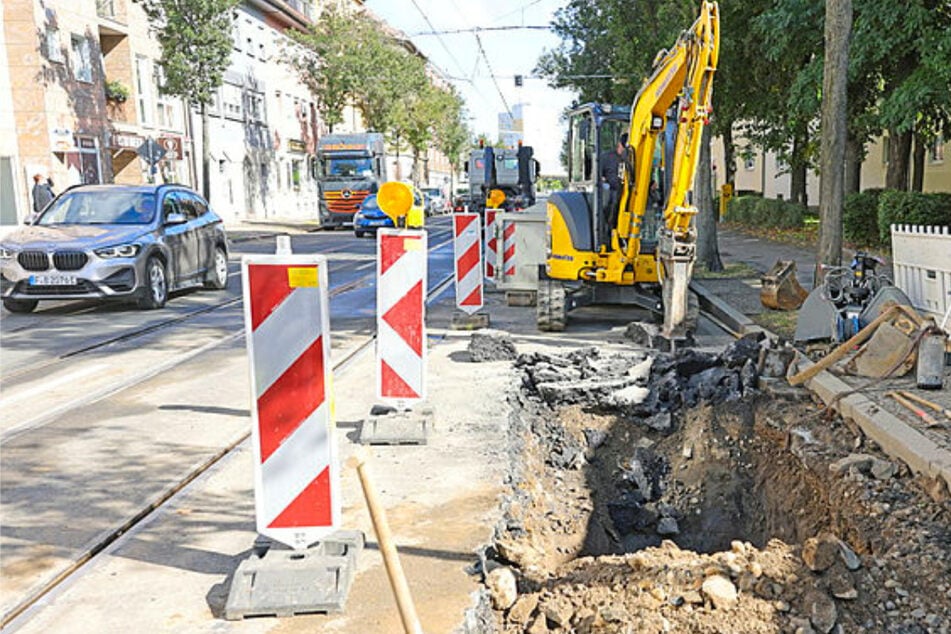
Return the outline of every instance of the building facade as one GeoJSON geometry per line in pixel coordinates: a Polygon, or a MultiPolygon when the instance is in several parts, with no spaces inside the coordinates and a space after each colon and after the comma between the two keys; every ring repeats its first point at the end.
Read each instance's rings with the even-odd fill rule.
{"type": "MultiPolygon", "coordinates": [[[[757,192],[768,198],[789,198],[791,185],[789,166],[779,159],[775,153],[752,147],[744,154],[744,141],[741,136],[737,141],[735,188],[736,192],[757,192]]],[[[940,138],[926,151],[923,187],[923,192],[951,192],[951,163],[945,160],[945,142],[940,138]]],[[[866,157],[860,171],[860,190],[884,187],[887,168],[887,138],[875,138],[866,147],[866,157]]],[[[722,138],[714,139],[711,151],[715,187],[718,192],[726,177],[722,138]]],[[[806,180],[808,201],[811,206],[819,205],[819,175],[815,170],[808,170],[806,180]]]]}
{"type": "MultiPolygon", "coordinates": [[[[32,212],[31,190],[34,176],[52,179],[56,193],[73,184],[110,183],[179,182],[202,191],[202,120],[198,110],[162,92],[161,50],[142,7],[132,0],[3,0],[0,34],[0,232],[21,222],[32,212]],[[160,156],[148,154],[149,139],[157,145],[160,156]]],[[[232,57],[223,82],[209,108],[210,203],[226,221],[279,218],[318,219],[317,139],[329,131],[318,115],[315,98],[284,59],[292,42],[288,31],[308,29],[326,2],[361,10],[362,0],[242,0],[234,13],[232,57]]],[[[439,186],[449,177],[449,166],[444,156],[431,149],[424,158],[422,185],[439,186]]],[[[412,157],[391,147],[390,178],[410,179],[412,157]]],[[[364,131],[357,111],[350,107],[344,124],[334,132],[364,131]]]]}

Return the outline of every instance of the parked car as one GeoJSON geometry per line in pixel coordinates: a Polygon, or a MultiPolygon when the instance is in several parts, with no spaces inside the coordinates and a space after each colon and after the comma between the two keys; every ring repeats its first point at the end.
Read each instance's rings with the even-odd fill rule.
{"type": "Polygon", "coordinates": [[[162,184],[142,186],[108,185],[87,185],[70,188],[58,196],[31,224],[22,227],[0,240],[0,296],[7,311],[23,313],[33,311],[39,301],[71,299],[136,300],[141,308],[156,309],[164,306],[171,291],[199,285],[214,289],[225,289],[228,278],[228,242],[222,222],[200,195],[184,186],[162,184]]]}
{"type": "Polygon", "coordinates": [[[424,188],[423,191],[425,199],[425,208],[427,215],[437,215],[445,213],[446,204],[446,200],[442,192],[439,188],[424,188]]]}
{"type": "MultiPolygon", "coordinates": [[[[365,199],[353,219],[354,233],[356,237],[362,237],[369,233],[375,233],[378,228],[391,228],[395,226],[393,220],[383,212],[378,203],[377,194],[372,194],[365,199]]],[[[423,197],[419,190],[413,189],[413,205],[407,216],[407,223],[409,227],[422,228],[424,224],[424,206],[423,197]]]]}
{"type": "Polygon", "coordinates": [[[456,191],[456,195],[453,200],[452,211],[455,212],[464,212],[466,204],[469,204],[469,196],[468,189],[461,188],[456,191]]]}

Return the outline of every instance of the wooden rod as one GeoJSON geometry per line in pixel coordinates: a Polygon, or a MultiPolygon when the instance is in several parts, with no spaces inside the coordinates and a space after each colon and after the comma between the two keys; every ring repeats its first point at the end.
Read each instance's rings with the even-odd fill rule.
{"type": "Polygon", "coordinates": [[[390,530],[384,509],[379,500],[367,462],[367,455],[364,447],[359,447],[353,457],[348,460],[348,465],[356,468],[361,484],[390,583],[395,596],[405,634],[424,634],[422,629],[390,530]]]}

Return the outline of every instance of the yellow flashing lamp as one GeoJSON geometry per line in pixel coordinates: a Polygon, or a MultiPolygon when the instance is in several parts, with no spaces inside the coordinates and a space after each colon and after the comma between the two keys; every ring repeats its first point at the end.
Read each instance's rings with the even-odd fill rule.
{"type": "Polygon", "coordinates": [[[381,185],[377,194],[377,201],[380,208],[385,214],[393,220],[395,226],[405,226],[405,224],[399,220],[406,217],[413,205],[413,193],[411,187],[404,183],[396,181],[390,181],[381,185]]]}
{"type": "Polygon", "coordinates": [[[506,198],[505,194],[502,190],[496,189],[492,189],[489,194],[486,203],[489,208],[497,208],[504,202],[506,198]]]}

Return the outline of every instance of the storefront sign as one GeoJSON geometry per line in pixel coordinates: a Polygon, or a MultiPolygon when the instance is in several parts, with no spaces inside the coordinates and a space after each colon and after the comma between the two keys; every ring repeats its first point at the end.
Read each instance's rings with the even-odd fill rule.
{"type": "Polygon", "coordinates": [[[182,141],[182,137],[178,136],[160,136],[158,140],[159,144],[165,149],[166,153],[165,158],[168,160],[179,160],[183,157],[182,141]]]}
{"type": "Polygon", "coordinates": [[[137,148],[142,144],[144,140],[142,136],[133,133],[117,132],[112,134],[112,147],[117,148],[123,148],[135,150],[137,148]]]}
{"type": "Polygon", "coordinates": [[[299,140],[295,139],[290,139],[287,141],[288,149],[291,151],[303,153],[306,151],[306,147],[305,143],[299,140]]]}

